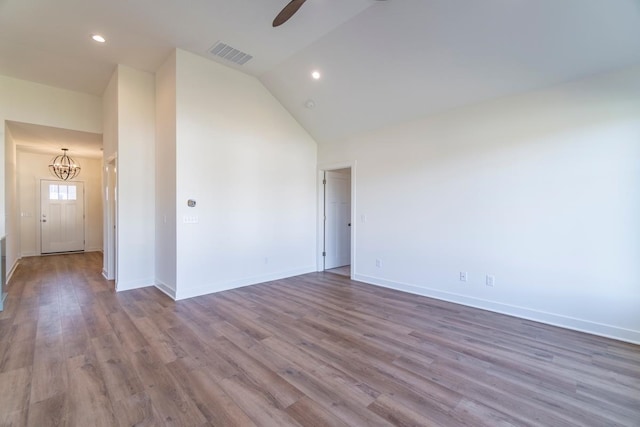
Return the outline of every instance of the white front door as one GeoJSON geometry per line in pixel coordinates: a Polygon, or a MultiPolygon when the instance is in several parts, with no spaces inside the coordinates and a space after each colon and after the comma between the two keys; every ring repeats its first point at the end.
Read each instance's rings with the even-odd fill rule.
{"type": "Polygon", "coordinates": [[[84,250],[84,187],[82,182],[73,182],[41,180],[41,254],[61,252],[80,251],[84,250]]]}
{"type": "Polygon", "coordinates": [[[325,171],[325,269],[332,269],[350,264],[351,238],[351,182],[350,169],[336,171],[325,171]]]}

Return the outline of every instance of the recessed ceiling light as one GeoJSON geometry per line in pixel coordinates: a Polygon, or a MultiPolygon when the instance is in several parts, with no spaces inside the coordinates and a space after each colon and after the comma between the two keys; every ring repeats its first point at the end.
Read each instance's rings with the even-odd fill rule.
{"type": "Polygon", "coordinates": [[[311,73],[312,78],[316,80],[320,79],[321,75],[319,71],[316,70],[311,73]]]}
{"type": "Polygon", "coordinates": [[[90,37],[95,41],[101,43],[105,43],[106,41],[106,39],[102,36],[98,34],[94,34],[90,37]]]}

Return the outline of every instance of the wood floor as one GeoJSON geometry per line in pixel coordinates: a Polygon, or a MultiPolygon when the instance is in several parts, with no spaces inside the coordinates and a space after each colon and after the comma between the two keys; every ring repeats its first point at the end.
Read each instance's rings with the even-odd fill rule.
{"type": "Polygon", "coordinates": [[[0,425],[31,426],[163,426],[288,426],[433,425],[456,426],[591,426],[640,426],[640,347],[606,339],[358,283],[332,273],[317,273],[173,303],[154,287],[115,294],[100,274],[102,262],[99,253],[25,258],[13,278],[5,311],[0,313],[0,425]]]}
{"type": "Polygon", "coordinates": [[[337,274],[344,276],[351,277],[351,271],[350,265],[346,265],[346,266],[339,267],[331,269],[325,270],[327,272],[337,274]]]}

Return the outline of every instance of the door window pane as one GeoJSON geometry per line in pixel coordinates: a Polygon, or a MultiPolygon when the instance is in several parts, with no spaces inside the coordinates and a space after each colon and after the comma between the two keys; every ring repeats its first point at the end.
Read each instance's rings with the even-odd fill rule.
{"type": "Polygon", "coordinates": [[[67,185],[49,184],[49,200],[77,200],[77,185],[67,185]]]}
{"type": "Polygon", "coordinates": [[[67,194],[67,186],[65,185],[59,185],[58,188],[58,199],[61,200],[66,200],[68,199],[67,194]]]}
{"type": "Polygon", "coordinates": [[[49,184],[49,199],[52,200],[58,200],[58,185],[49,184]]]}

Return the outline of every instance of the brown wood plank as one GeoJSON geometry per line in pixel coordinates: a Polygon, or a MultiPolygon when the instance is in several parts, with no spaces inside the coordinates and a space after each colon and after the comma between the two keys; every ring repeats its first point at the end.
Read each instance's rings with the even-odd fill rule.
{"type": "Polygon", "coordinates": [[[67,408],[67,413],[69,424],[74,425],[110,426],[117,424],[103,375],[99,368],[97,360],[94,354],[88,352],[87,354],[67,359],[67,369],[69,378],[67,408]]]}
{"type": "Polygon", "coordinates": [[[48,398],[31,404],[29,408],[27,425],[30,427],[55,426],[61,426],[68,425],[67,418],[67,408],[66,393],[60,393],[48,398]]]}
{"type": "Polygon", "coordinates": [[[177,360],[167,365],[174,378],[180,383],[189,396],[194,402],[205,417],[212,425],[227,426],[235,425],[248,427],[256,425],[236,403],[224,391],[218,384],[215,378],[211,377],[210,373],[206,370],[190,370],[187,364],[181,360],[177,360]]]}
{"type": "Polygon", "coordinates": [[[52,345],[38,345],[33,366],[33,376],[31,388],[31,404],[54,397],[59,394],[63,394],[67,390],[68,382],[67,370],[65,362],[64,351],[61,338],[59,342],[52,345]]]}
{"type": "Polygon", "coordinates": [[[118,420],[120,427],[129,427],[133,426],[148,427],[152,427],[164,424],[161,419],[159,414],[154,410],[151,399],[144,391],[119,401],[114,404],[114,411],[117,415],[118,420]]]}
{"type": "Polygon", "coordinates": [[[145,392],[150,397],[156,411],[164,422],[177,425],[202,425],[206,420],[195,404],[184,391],[180,385],[174,380],[165,364],[149,349],[142,349],[131,357],[135,369],[145,388],[145,392]]]}
{"type": "Polygon", "coordinates": [[[324,408],[311,399],[306,396],[287,408],[286,412],[293,418],[302,425],[306,427],[321,427],[325,426],[338,427],[348,427],[349,425],[345,423],[334,415],[328,410],[324,408]]]}
{"type": "Polygon", "coordinates": [[[275,400],[269,393],[262,390],[241,374],[220,381],[219,384],[226,394],[230,396],[233,400],[252,420],[256,425],[277,427],[282,426],[301,426],[297,422],[284,411],[285,408],[280,407],[275,400]]]}
{"type": "MultiPolygon", "coordinates": [[[[30,403],[29,398],[32,377],[31,368],[19,368],[8,372],[0,373],[0,415],[0,419],[5,418],[8,420],[26,420],[27,410],[30,403]]],[[[6,421],[7,425],[11,425],[12,422],[6,421]]]]}

